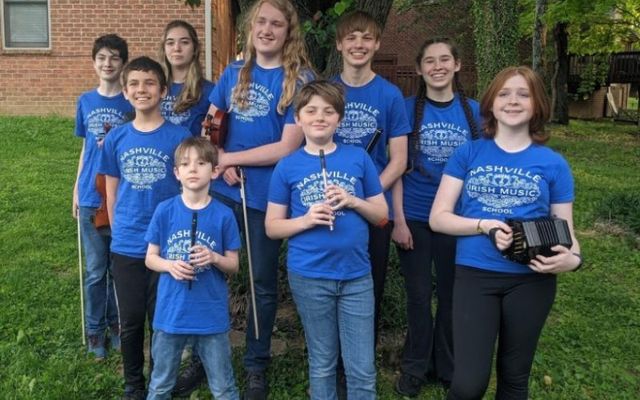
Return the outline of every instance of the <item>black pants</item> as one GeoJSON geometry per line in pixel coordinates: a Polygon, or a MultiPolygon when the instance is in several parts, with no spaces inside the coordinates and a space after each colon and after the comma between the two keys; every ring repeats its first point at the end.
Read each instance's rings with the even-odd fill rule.
{"type": "Polygon", "coordinates": [[[526,400],[528,396],[528,381],[538,339],[555,297],[556,287],[556,276],[551,274],[508,274],[467,267],[458,266],[455,279],[453,307],[453,324],[455,369],[452,384],[447,400],[482,399],[489,381],[495,343],[498,338],[497,359],[497,383],[496,400],[526,400]]]}
{"type": "MultiPolygon", "coordinates": [[[[124,371],[125,393],[140,389],[145,390],[145,380],[143,372],[144,366],[144,351],[145,321],[147,317],[150,334],[148,343],[151,348],[153,314],[155,309],[158,274],[145,267],[144,259],[134,258],[118,254],[112,252],[113,274],[120,318],[121,332],[121,347],[124,371]]],[[[154,363],[150,358],[150,375],[154,363]]]]}
{"type": "Polygon", "coordinates": [[[378,332],[382,301],[384,292],[384,288],[388,266],[391,235],[393,228],[393,223],[391,220],[382,228],[369,224],[369,243],[368,247],[372,271],[372,275],[374,287],[375,311],[375,323],[374,327],[375,333],[375,343],[377,346],[378,336],[378,332]]]}
{"type": "Polygon", "coordinates": [[[427,222],[406,221],[413,239],[414,248],[410,250],[397,249],[407,297],[407,332],[402,353],[401,368],[402,372],[420,379],[424,379],[430,366],[433,368],[432,374],[440,380],[448,383],[452,381],[453,369],[452,304],[455,267],[456,237],[433,232],[427,222]],[[434,324],[432,312],[433,277],[432,264],[435,268],[437,307],[434,324]]]}

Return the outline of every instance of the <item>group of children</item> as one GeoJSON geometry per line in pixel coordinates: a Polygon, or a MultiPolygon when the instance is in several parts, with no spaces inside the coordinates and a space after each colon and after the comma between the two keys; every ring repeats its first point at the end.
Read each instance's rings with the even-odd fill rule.
{"type": "Polygon", "coordinates": [[[381,29],[371,16],[359,10],[341,17],[336,28],[336,45],[344,64],[339,76],[318,81],[306,54],[296,10],[288,0],[258,0],[247,13],[243,60],[228,65],[215,86],[201,76],[199,40],[191,24],[174,20],[164,29],[159,62],[143,56],[128,62],[126,42],[113,34],[96,39],[93,51],[94,66],[100,80],[98,88],[79,97],[76,134],[84,139],[73,199],[73,213],[79,217],[87,266],[85,285],[89,352],[104,359],[107,347],[122,349],[126,399],[165,399],[182,386],[178,374],[183,348],[189,343],[194,349],[189,371],[196,376],[204,371],[216,399],[238,399],[228,335],[230,326],[225,276],[239,270],[240,228],[248,225],[256,299],[257,328],[252,318],[247,318],[244,399],[267,399],[271,335],[276,315],[279,252],[283,239],[288,239],[287,265],[289,285],[303,325],[309,359],[310,398],[315,399],[374,399],[376,395],[375,345],[391,239],[396,243],[406,288],[408,327],[396,389],[399,394],[414,397],[430,378],[450,388],[448,399],[481,399],[488,383],[494,344],[498,334],[498,398],[526,399],[529,372],[539,335],[553,300],[556,273],[577,268],[581,262],[575,236],[571,250],[559,246],[556,257],[541,257],[526,267],[501,258],[499,250],[510,246],[513,234],[504,219],[556,215],[567,220],[573,236],[572,216],[573,184],[568,166],[562,158],[542,145],[548,106],[539,78],[525,67],[507,69],[496,77],[480,104],[466,97],[457,76],[462,64],[454,43],[444,38],[428,40],[418,51],[415,68],[422,79],[415,97],[404,100],[399,89],[372,71],[371,64],[380,44],[381,29]],[[200,136],[203,118],[219,110],[229,113],[227,141],[217,148],[200,136]],[[151,333],[151,377],[148,387],[143,373],[145,325],[148,319],[151,333]],[[94,228],[93,217],[101,202],[105,200],[112,228],[94,228]],[[94,184],[97,172],[106,175],[106,199],[101,199],[94,184]],[[432,265],[435,269],[437,301],[435,323],[431,312],[432,265]],[[243,213],[238,166],[243,170],[247,209],[243,213]],[[487,233],[497,227],[495,248],[487,233]],[[381,139],[368,150],[377,133],[381,139]]]}

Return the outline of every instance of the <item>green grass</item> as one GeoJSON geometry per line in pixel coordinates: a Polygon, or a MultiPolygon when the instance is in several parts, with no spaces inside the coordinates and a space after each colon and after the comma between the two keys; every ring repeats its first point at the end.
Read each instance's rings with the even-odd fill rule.
{"type": "MultiPolygon", "coordinates": [[[[81,140],[74,138],[72,120],[60,118],[0,118],[0,253],[5,258],[0,273],[0,391],[6,399],[116,399],[121,393],[122,382],[119,356],[110,357],[104,364],[86,358],[81,339],[75,223],[71,216],[71,192],[81,140]]],[[[599,122],[591,123],[573,122],[567,127],[552,126],[554,137],[549,144],[570,159],[576,181],[575,227],[586,259],[583,271],[561,275],[555,305],[541,337],[530,381],[531,399],[637,399],[640,394],[640,268],[640,241],[623,219],[608,218],[618,209],[637,220],[640,211],[633,202],[618,199],[640,193],[640,141],[637,126],[599,122]]],[[[380,399],[398,399],[393,390],[405,320],[402,280],[398,273],[397,260],[393,257],[386,291],[383,319],[383,339],[378,358],[380,399]]],[[[293,346],[274,358],[269,374],[273,399],[299,399],[306,397],[307,379],[305,353],[293,346]]],[[[275,337],[289,344],[300,343],[302,339],[295,317],[280,317],[275,337]]],[[[444,391],[428,386],[419,399],[444,399],[444,391]]],[[[241,361],[242,349],[237,348],[234,355],[235,376],[242,377],[241,361]]],[[[202,388],[191,399],[211,399],[210,394],[202,388]]],[[[494,386],[493,380],[486,398],[491,398],[494,386]]],[[[284,301],[291,308],[286,295],[284,301]]]]}

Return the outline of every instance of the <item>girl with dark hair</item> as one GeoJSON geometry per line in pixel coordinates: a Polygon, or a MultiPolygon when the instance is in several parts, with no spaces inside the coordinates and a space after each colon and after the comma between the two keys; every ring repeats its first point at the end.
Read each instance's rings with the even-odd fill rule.
{"type": "Polygon", "coordinates": [[[453,373],[453,356],[451,316],[455,250],[455,237],[444,234],[433,232],[428,224],[428,216],[447,160],[458,146],[478,137],[480,128],[478,103],[466,97],[458,78],[461,63],[456,46],[448,38],[436,38],[425,41],[416,57],[416,69],[421,78],[416,96],[406,99],[406,105],[409,118],[413,125],[409,140],[409,168],[403,179],[394,185],[393,198],[395,221],[392,238],[396,243],[407,294],[407,312],[408,328],[402,353],[401,374],[396,384],[397,393],[410,397],[417,396],[428,374],[448,387],[453,373]],[[434,322],[431,311],[432,284],[432,266],[435,267],[437,302],[438,306],[434,322]]]}

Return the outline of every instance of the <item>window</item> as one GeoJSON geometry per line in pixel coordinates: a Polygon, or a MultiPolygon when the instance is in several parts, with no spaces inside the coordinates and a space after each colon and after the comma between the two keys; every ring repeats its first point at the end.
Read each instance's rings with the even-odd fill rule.
{"type": "Polygon", "coordinates": [[[4,44],[4,48],[8,49],[15,48],[49,48],[49,7],[48,0],[4,0],[3,5],[3,22],[4,28],[3,32],[4,44]]]}

